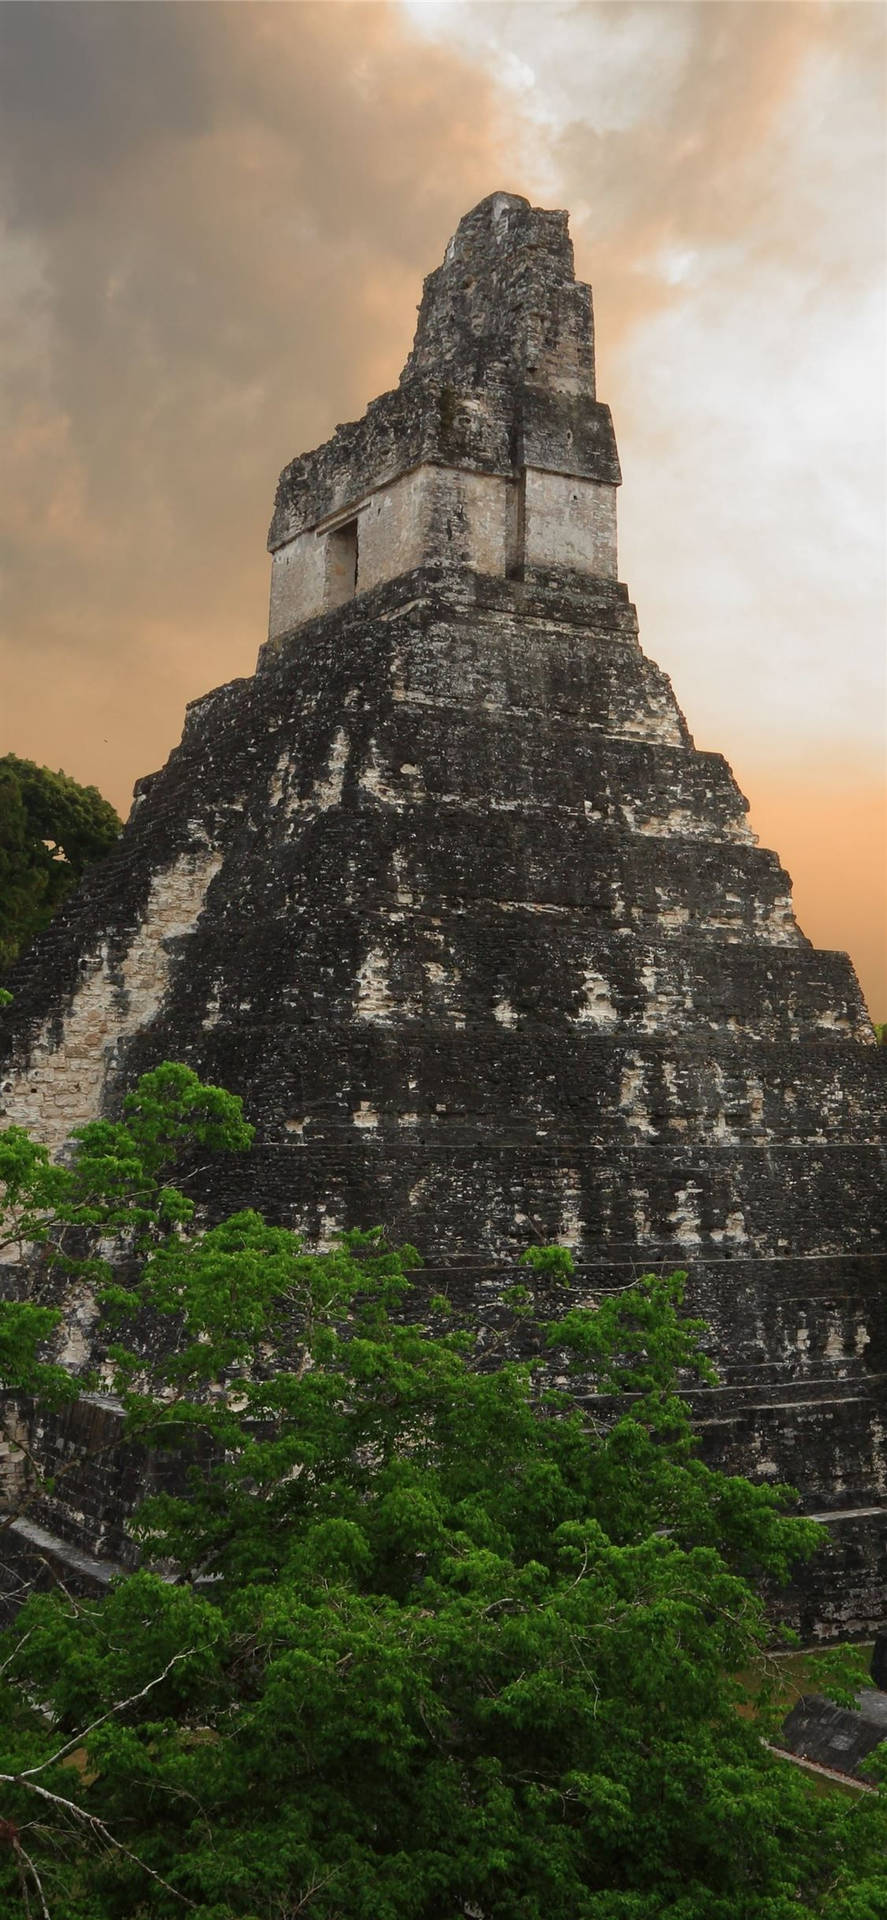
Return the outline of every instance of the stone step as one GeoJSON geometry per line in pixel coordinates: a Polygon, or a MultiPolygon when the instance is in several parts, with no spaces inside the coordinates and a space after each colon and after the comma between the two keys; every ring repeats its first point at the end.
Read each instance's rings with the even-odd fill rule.
{"type": "Polygon", "coordinates": [[[578,907],[570,915],[529,905],[439,904],[438,911],[406,904],[329,901],[323,916],[291,912],[286,897],[263,901],[263,868],[254,866],[242,889],[215,888],[226,937],[220,950],[194,953],[186,1000],[191,1027],[224,1023],[247,1027],[267,1022],[287,1034],[294,1025],[347,1020],[371,992],[382,998],[374,1028],[382,1046],[386,1021],[427,1021],[443,1045],[442,1025],[494,1020],[532,1050],[552,1044],[545,1030],[553,1021],[586,1036],[663,1035],[682,1049],[702,1049],[713,1060],[744,1051],[755,1063],[760,1045],[815,1042],[844,1066],[874,1036],[848,957],[810,949],[738,940],[716,945],[687,929],[679,940],[654,929],[602,928],[594,913],[578,907]],[[248,954],[251,978],[247,998],[242,977],[248,954]]]}
{"type": "MultiPolygon", "coordinates": [[[[299,1197],[298,1223],[313,1241],[334,1222],[351,1226],[384,1221],[395,1237],[410,1239],[434,1261],[441,1244],[440,1221],[450,1222],[447,1249],[513,1260],[528,1242],[563,1240],[581,1253],[617,1258],[633,1242],[637,1267],[664,1263],[681,1267],[698,1258],[762,1259],[790,1254],[823,1256],[884,1251],[881,1205],[885,1150],[867,1142],[797,1147],[625,1145],[621,1150],[588,1144],[562,1154],[550,1140],[457,1147],[418,1139],[405,1127],[403,1140],[379,1152],[368,1128],[355,1128],[347,1146],[299,1144],[300,1109],[293,1102],[291,1143],[284,1145],[267,1138],[243,1163],[214,1166],[210,1176],[215,1204],[226,1210],[252,1205],[274,1212],[265,1199],[282,1192],[299,1197]]],[[[739,1282],[730,1274],[727,1291],[739,1282]]]]}
{"type": "Polygon", "coordinates": [[[689,933],[722,942],[755,940],[768,945],[804,945],[792,911],[788,878],[773,853],[744,843],[703,841],[674,835],[663,838],[630,833],[554,814],[466,811],[457,805],[438,812],[414,805],[395,812],[369,808],[300,813],[293,822],[281,814],[277,877],[292,910],[330,896],[368,909],[386,904],[398,908],[421,904],[433,915],[441,902],[476,910],[479,905],[554,907],[571,914],[578,908],[594,915],[601,929],[682,938],[689,933]]]}
{"type": "Polygon", "coordinates": [[[354,751],[360,788],[383,804],[399,806],[423,795],[436,806],[458,802],[507,808],[562,807],[592,819],[612,820],[632,831],[753,840],[746,821],[746,804],[722,756],[594,731],[563,715],[512,713],[487,708],[429,708],[404,701],[383,717],[369,740],[361,739],[354,751]]]}
{"type": "Polygon", "coordinates": [[[518,625],[512,618],[447,611],[436,618],[400,622],[392,629],[391,690],[395,700],[410,705],[533,715],[564,715],[611,734],[677,746],[693,744],[666,675],[622,635],[592,630],[566,632],[539,624],[518,625]]]}
{"type": "Polygon", "coordinates": [[[824,1145],[854,1140],[887,1104],[887,1076],[875,1047],[744,1048],[734,1038],[715,1047],[601,1030],[578,1009],[560,1022],[518,1021],[506,992],[486,1022],[472,1015],[465,981],[428,962],[399,972],[365,969],[352,1017],[330,1022],[282,1020],[272,1003],[257,1017],[214,1013],[208,1052],[214,1074],[221,1077],[245,1044],[250,1045],[257,1101],[268,1136],[296,1136],[302,1145],[340,1147],[358,1130],[368,1148],[396,1152],[406,1129],[416,1144],[450,1151],[482,1143],[497,1148],[546,1142],[561,1156],[584,1149],[592,1136],[599,1145],[704,1146],[715,1151],[734,1147],[824,1145]]]}

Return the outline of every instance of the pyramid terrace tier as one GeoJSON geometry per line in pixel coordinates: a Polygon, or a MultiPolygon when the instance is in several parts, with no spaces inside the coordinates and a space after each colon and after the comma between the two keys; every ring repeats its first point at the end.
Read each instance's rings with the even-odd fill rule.
{"type": "MultiPolygon", "coordinates": [[[[817,1554],[788,1587],[772,1588],[768,1595],[771,1618],[799,1630],[805,1642],[872,1633],[881,1624],[887,1568],[887,1510],[883,1437],[876,1416],[884,1381],[873,1376],[863,1396],[848,1382],[845,1391],[820,1389],[817,1383],[799,1382],[794,1392],[748,1393],[730,1413],[717,1414],[718,1389],[692,1396],[703,1458],[711,1465],[770,1481],[800,1481],[809,1487],[802,1508],[821,1526],[822,1542],[817,1554]],[[827,1498],[816,1505],[818,1483],[827,1498]]],[[[35,1554],[41,1566],[53,1565],[70,1593],[93,1595],[135,1560],[125,1521],[146,1490],[182,1490],[176,1462],[119,1444],[120,1416],[111,1403],[85,1400],[38,1420],[31,1441],[39,1456],[65,1466],[65,1478],[31,1510],[29,1520],[13,1523],[5,1560],[33,1576],[35,1554]],[[95,1443],[98,1415],[101,1455],[84,1467],[78,1463],[85,1444],[95,1443]]],[[[600,1429],[616,1416],[616,1403],[590,1394],[586,1401],[588,1416],[600,1429]]]]}
{"type": "Polygon", "coordinates": [[[416,1017],[396,1028],[374,1021],[332,1022],[317,1005],[305,1008],[302,1020],[256,1005],[233,1019],[210,1015],[183,996],[170,1011],[164,1036],[177,1058],[185,1047],[215,1083],[249,1088],[250,1109],[268,1140],[297,1135],[302,1144],[333,1146],[371,1134],[392,1153],[409,1133],[444,1151],[474,1145],[493,1148],[497,1141],[547,1142],[561,1150],[589,1143],[701,1145],[717,1149],[766,1143],[791,1147],[878,1139],[885,1116],[884,1074],[877,1050],[825,1043],[812,1048],[747,1041],[743,1036],[665,1038],[591,1032],[577,1021],[554,1023],[529,1017],[518,1026],[492,1019],[416,1017]]]}
{"type": "MultiPolygon", "coordinates": [[[[833,1398],[860,1392],[860,1382],[881,1383],[887,1373],[887,1292],[884,1287],[884,1258],[877,1254],[824,1255],[788,1253],[762,1258],[699,1247],[686,1251],[687,1309],[707,1323],[701,1344],[716,1362],[717,1384],[684,1383],[700,1416],[713,1420],[742,1413],[750,1404],[797,1401],[823,1393],[833,1398]]],[[[426,1262],[415,1277],[422,1300],[446,1297],[454,1316],[489,1330],[489,1336],[528,1356],[535,1351],[530,1334],[516,1325],[508,1301],[511,1288],[519,1284],[536,1288],[536,1304],[543,1317],[554,1318],[566,1304],[588,1306],[629,1288],[640,1272],[671,1273],[679,1266],[674,1258],[642,1262],[635,1248],[618,1255],[579,1254],[569,1294],[561,1294],[516,1261],[449,1256],[441,1263],[426,1262]]],[[[568,1362],[554,1344],[550,1352],[553,1369],[565,1377],[568,1362]]],[[[820,1489],[814,1503],[827,1506],[831,1501],[820,1489]]]]}
{"type": "Polygon", "coordinates": [[[367,1116],[346,1138],[315,1142],[294,1133],[292,1145],[262,1138],[248,1166],[217,1171],[218,1200],[226,1209],[254,1204],[277,1220],[294,1219],[312,1240],[332,1230],[381,1222],[432,1258],[441,1252],[514,1258],[526,1243],[561,1241],[586,1254],[682,1264],[698,1254],[763,1257],[885,1254],[882,1198],[887,1164],[883,1147],[866,1141],[787,1145],[681,1145],[672,1142],[559,1144],[556,1136],[510,1137],[505,1115],[499,1143],[434,1135],[408,1123],[395,1141],[367,1116]]]}
{"type": "Polygon", "coordinates": [[[533,589],[467,572],[426,567],[301,627],[293,636],[263,650],[256,686],[275,676],[288,688],[316,689],[330,700],[351,681],[356,722],[366,701],[491,714],[499,710],[541,717],[562,715],[604,732],[680,746],[692,743],[667,677],[640,651],[635,613],[623,588],[595,582],[596,591],[583,592],[568,574],[556,586],[533,589]]]}
{"type": "MultiPolygon", "coordinates": [[[[426,798],[439,810],[454,806],[533,814],[540,809],[641,833],[755,842],[746,819],[746,805],[727,764],[720,754],[689,751],[685,746],[608,733],[570,717],[509,709],[428,705],[405,696],[388,707],[354,755],[353,771],[360,794],[397,809],[426,798]]],[[[311,797],[301,791],[298,756],[283,754],[278,768],[282,798],[291,809],[311,797]]]]}
{"type": "Polygon", "coordinates": [[[625,928],[607,932],[594,915],[477,905],[472,912],[394,907],[373,913],[329,899],[322,914],[305,904],[294,913],[246,834],[242,861],[223,862],[211,847],[165,845],[159,872],[140,860],[109,859],[101,887],[81,896],[17,971],[15,1001],[5,1014],[7,1067],[1,1083],[5,1113],[39,1129],[48,1125],[61,1074],[73,1063],[95,1077],[95,1099],[78,1111],[76,1090],[68,1090],[74,1125],[98,1109],[109,1053],[124,1052],[141,1030],[171,1058],[184,1048],[212,1055],[217,1078],[235,1069],[220,1053],[241,1034],[253,1060],[270,1048],[306,1045],[305,1028],[331,1036],[352,1024],[358,1048],[367,1037],[382,1058],[391,1032],[403,1029],[410,1047],[425,1030],[448,1055],[454,1043],[467,1052],[474,1075],[477,1050],[498,1060],[509,1032],[519,1044],[527,1026],[532,1049],[553,1047],[556,1054],[595,1039],[636,1045],[658,1036],[664,1045],[703,1046],[715,1061],[746,1043],[749,1080],[786,1081],[820,1048],[830,1057],[824,1076],[848,1074],[848,1095],[871,1075],[882,1089],[885,1067],[848,957],[803,946],[707,939],[625,928]],[[778,1050],[760,1061],[759,1044],[778,1050]]]}
{"type": "Polygon", "coordinates": [[[580,908],[568,913],[531,905],[473,903],[472,909],[439,903],[437,910],[395,904],[371,911],[331,904],[321,921],[305,907],[295,914],[270,908],[251,936],[246,901],[224,901],[219,888],[219,913],[223,913],[228,947],[222,956],[198,940],[188,981],[188,1007],[179,1018],[234,1026],[278,1019],[285,1028],[319,1020],[377,1031],[381,1046],[390,1027],[434,1027],[436,1044],[467,1026],[475,1038],[485,1025],[490,1046],[497,1027],[521,1035],[528,1022],[560,1029],[570,1045],[583,1038],[697,1036],[705,1046],[729,1048],[739,1040],[834,1046],[849,1040],[854,1045],[839,1061],[857,1060],[858,1044],[874,1055],[867,1070],[884,1075],[859,987],[846,956],[795,944],[701,938],[687,925],[678,932],[634,927],[602,928],[598,914],[580,908]]]}
{"type": "Polygon", "coordinates": [[[422,904],[431,916],[457,905],[471,913],[477,906],[578,912],[604,931],[628,927],[727,941],[755,938],[769,944],[800,944],[803,939],[793,917],[789,881],[776,856],[760,848],[689,837],[641,835],[550,812],[509,812],[460,807],[438,810],[420,801],[395,812],[366,805],[327,811],[323,820],[293,835],[289,821],[281,824],[281,840],[275,864],[281,899],[291,913],[311,902],[328,912],[340,899],[371,912],[422,904]]]}

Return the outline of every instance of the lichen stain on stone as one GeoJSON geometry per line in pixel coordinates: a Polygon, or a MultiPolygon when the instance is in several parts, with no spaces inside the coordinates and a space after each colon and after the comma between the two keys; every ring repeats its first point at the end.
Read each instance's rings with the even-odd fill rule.
{"type": "Polygon", "coordinates": [[[702,1237],[700,1223],[699,1204],[702,1192],[701,1188],[695,1185],[689,1184],[676,1192],[674,1209],[668,1214],[668,1220],[674,1231],[674,1238],[685,1246],[699,1246],[702,1237]]]}
{"type": "Polygon", "coordinates": [[[579,1248],[583,1239],[583,1220],[581,1186],[577,1174],[563,1173],[560,1194],[560,1227],[558,1237],[560,1243],[575,1250],[579,1248]]]}
{"type": "Polygon", "coordinates": [[[590,964],[582,972],[582,999],[573,1017],[575,1024],[607,1030],[617,1025],[619,1016],[611,997],[611,984],[590,964]]]}
{"type": "Polygon", "coordinates": [[[368,951],[357,972],[357,995],[355,1017],[358,1021],[370,1024],[389,1025],[398,1010],[398,1004],[391,991],[387,955],[382,948],[373,948],[368,951]]]}
{"type": "Polygon", "coordinates": [[[112,964],[106,942],[89,958],[87,975],[63,1017],[59,1036],[54,1018],[49,1018],[29,1048],[27,1060],[4,1082],[3,1115],[6,1123],[28,1127],[57,1155],[74,1127],[100,1115],[106,1080],[124,1044],[149,1023],[160,1007],[169,984],[176,943],[191,934],[202,912],[210,883],[222,866],[222,852],[210,848],[181,854],[171,866],[153,875],[145,914],[120,962],[112,964]]]}

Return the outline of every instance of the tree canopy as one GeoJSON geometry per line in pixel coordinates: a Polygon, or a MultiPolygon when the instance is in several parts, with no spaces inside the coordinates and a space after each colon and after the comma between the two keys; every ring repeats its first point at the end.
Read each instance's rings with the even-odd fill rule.
{"type": "Polygon", "coordinates": [[[45,927],[88,865],[108,851],[122,828],[116,812],[94,786],[83,787],[67,775],[8,754],[0,758],[0,968],[8,965],[31,939],[45,927]]]}
{"type": "MultiPolygon", "coordinates": [[[[822,1797],[762,1743],[765,1700],[745,1674],[759,1667],[768,1629],[758,1585],[813,1551],[819,1529],[791,1516],[788,1493],[711,1471],[699,1459],[679,1383],[706,1371],[697,1324],[682,1313],[682,1277],[646,1279],[597,1303],[570,1301],[571,1261],[564,1248],[537,1249],[501,1302],[536,1358],[507,1363],[420,1286],[414,1249],[389,1247],[381,1231],[346,1235],[321,1254],[251,1210],[202,1228],[184,1177],[189,1152],[241,1149],[250,1136],[234,1099],[172,1065],[142,1079],[120,1121],[82,1128],[71,1164],[59,1168],[16,1128],[0,1136],[8,1241],[41,1246],[43,1264],[99,1290],[106,1329],[103,1392],[117,1398],[123,1432],[175,1468],[169,1486],[145,1500],[131,1524],[143,1561],[102,1599],[73,1598],[62,1586],[30,1596],[0,1645],[0,1888],[4,1909],[68,1920],[161,1920],[187,1912],[211,1920],[715,1920],[875,1920],[887,1910],[882,1797],[822,1797]],[[588,1379],[617,1397],[606,1420],[587,1403],[588,1379]]],[[[45,1345],[60,1308],[17,1301],[0,1313],[0,1366],[8,1395],[56,1405],[90,1385],[54,1365],[45,1345]]],[[[23,1459],[18,1513],[45,1487],[37,1461],[23,1459]]]]}

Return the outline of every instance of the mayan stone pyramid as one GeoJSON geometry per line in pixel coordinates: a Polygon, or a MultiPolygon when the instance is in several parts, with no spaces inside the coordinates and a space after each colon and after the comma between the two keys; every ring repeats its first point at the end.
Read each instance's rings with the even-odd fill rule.
{"type": "Polygon", "coordinates": [[[241,1095],[259,1132],[251,1156],[216,1168],[206,1202],[216,1209],[252,1204],[322,1242],[341,1225],[381,1223],[420,1247],[432,1278],[483,1315],[525,1245],[559,1238],[576,1250],[583,1296],[653,1268],[690,1270],[690,1304],[709,1319],[722,1384],[695,1397],[707,1454],[737,1471],[794,1481],[835,1542],[801,1623],[825,1631],[881,1616],[886,1561],[884,1154],[877,1144],[885,1068],[848,958],[814,950],[795,922],[786,872],[747,828],[746,805],[722,756],[696,750],[667,678],[643,653],[616,559],[617,453],[609,410],[596,400],[590,288],[576,282],[566,216],[499,192],[467,214],[424,290],[415,341],[398,387],[282,473],[272,520],[271,630],[255,672],[196,701],[167,767],[139,784],[124,838],[18,969],[2,1110],[60,1149],[73,1124],[114,1107],[127,1083],[162,1058],[179,1059],[241,1095]]]}

